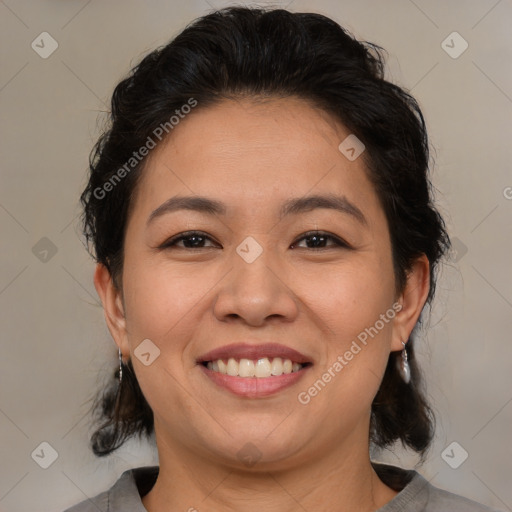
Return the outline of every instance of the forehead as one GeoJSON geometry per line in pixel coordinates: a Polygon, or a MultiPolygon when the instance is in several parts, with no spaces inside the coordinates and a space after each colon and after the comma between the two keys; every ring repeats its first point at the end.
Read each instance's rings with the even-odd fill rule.
{"type": "Polygon", "coordinates": [[[184,117],[163,142],[154,149],[147,160],[139,187],[137,202],[154,205],[176,194],[214,196],[229,204],[267,210],[271,202],[281,202],[288,196],[298,197],[314,193],[339,193],[370,207],[376,200],[374,189],[368,180],[363,155],[352,162],[340,152],[337,146],[351,134],[341,123],[328,113],[299,98],[276,98],[261,100],[247,99],[225,100],[217,104],[203,108],[199,104],[192,113],[184,117]]]}
{"type": "MultiPolygon", "coordinates": [[[[288,157],[299,150],[302,154],[308,151],[333,149],[332,145],[348,134],[347,130],[328,113],[305,100],[294,97],[287,98],[245,98],[226,100],[205,108],[197,108],[190,116],[186,117],[166,141],[177,150],[181,147],[187,148],[201,144],[201,148],[220,156],[238,153],[249,153],[253,150],[257,151],[261,148],[273,149],[278,148],[283,155],[288,157]],[[201,136],[201,139],[193,139],[201,136]]],[[[264,159],[265,155],[259,152],[260,159],[264,159]]]]}

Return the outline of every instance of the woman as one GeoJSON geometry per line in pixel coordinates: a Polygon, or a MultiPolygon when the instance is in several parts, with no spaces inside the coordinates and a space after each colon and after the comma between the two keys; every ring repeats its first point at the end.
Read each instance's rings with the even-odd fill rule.
{"type": "Polygon", "coordinates": [[[100,511],[118,512],[188,510],[231,511],[482,511],[490,509],[432,486],[416,472],[371,462],[369,448],[390,446],[398,440],[423,457],[433,437],[433,417],[423,395],[414,353],[413,332],[424,309],[433,299],[437,265],[450,246],[443,221],[433,204],[428,173],[428,143],[423,116],[413,97],[383,78],[383,61],[378,46],[357,41],[333,21],[321,15],[231,7],[198,19],[165,47],[149,54],[115,90],[112,101],[112,123],[92,153],[90,180],[83,194],[85,236],[92,244],[97,264],[94,281],[104,308],[107,325],[119,349],[120,364],[115,383],[96,402],[101,424],[91,439],[94,452],[100,456],[114,452],[130,435],[155,435],[160,467],[127,470],[111,489],[68,510],[75,512],[100,511]]]}

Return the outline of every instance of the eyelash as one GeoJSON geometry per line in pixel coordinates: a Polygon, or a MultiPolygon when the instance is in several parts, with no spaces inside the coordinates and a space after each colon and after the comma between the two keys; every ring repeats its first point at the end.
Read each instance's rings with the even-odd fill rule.
{"type": "MultiPolygon", "coordinates": [[[[313,251],[320,251],[335,247],[335,246],[347,249],[351,249],[351,246],[342,239],[330,233],[321,231],[310,231],[305,233],[292,244],[292,247],[298,243],[298,242],[308,238],[319,237],[333,241],[335,245],[319,248],[305,248],[313,251]]],[[[191,231],[187,232],[181,233],[170,238],[159,247],[161,249],[169,249],[176,246],[178,242],[189,239],[196,236],[211,240],[213,240],[204,233],[199,231],[191,231]]],[[[181,249],[194,250],[194,248],[184,247],[180,247],[181,249]]],[[[198,249],[203,249],[207,247],[199,247],[198,249]]]]}

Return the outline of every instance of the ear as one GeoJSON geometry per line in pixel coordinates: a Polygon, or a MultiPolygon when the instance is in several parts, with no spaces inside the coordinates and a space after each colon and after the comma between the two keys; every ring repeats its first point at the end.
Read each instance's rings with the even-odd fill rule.
{"type": "Polygon", "coordinates": [[[98,294],[102,302],[106,321],[109,330],[116,344],[121,350],[123,354],[129,354],[129,346],[127,338],[125,313],[121,293],[115,286],[111,275],[108,269],[102,264],[98,263],[95,270],[94,277],[94,284],[98,294]]]}
{"type": "Polygon", "coordinates": [[[392,351],[401,351],[403,348],[402,342],[407,342],[413,329],[417,322],[427,298],[430,287],[430,264],[425,254],[416,259],[407,275],[407,280],[405,288],[399,297],[398,302],[402,305],[402,309],[395,315],[393,326],[393,334],[391,348],[392,351]]]}

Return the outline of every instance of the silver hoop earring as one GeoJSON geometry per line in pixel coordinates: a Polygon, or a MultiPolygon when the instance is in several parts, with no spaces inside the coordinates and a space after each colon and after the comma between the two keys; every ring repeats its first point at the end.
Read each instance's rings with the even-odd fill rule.
{"type": "Polygon", "coordinates": [[[121,349],[119,347],[119,385],[123,384],[122,383],[123,369],[122,365],[123,365],[121,349]]]}
{"type": "Polygon", "coordinates": [[[406,343],[402,342],[404,347],[401,353],[401,357],[397,360],[397,364],[398,370],[402,378],[406,384],[409,384],[411,379],[411,375],[406,348],[406,343]]]}

